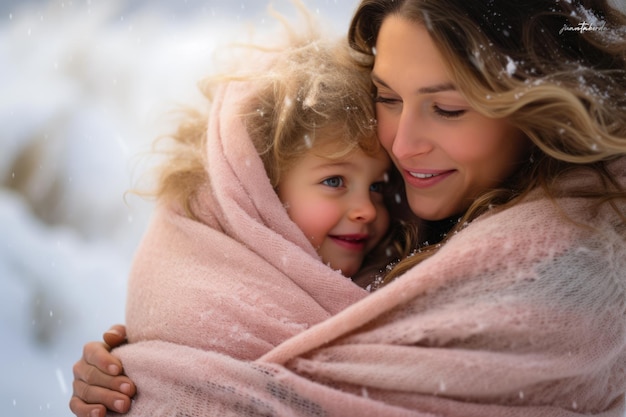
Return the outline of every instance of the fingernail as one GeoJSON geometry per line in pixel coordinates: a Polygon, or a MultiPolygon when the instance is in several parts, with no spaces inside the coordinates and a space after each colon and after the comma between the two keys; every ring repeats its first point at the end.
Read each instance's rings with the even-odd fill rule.
{"type": "Polygon", "coordinates": [[[106,333],[113,334],[117,336],[121,336],[121,334],[118,330],[114,329],[110,329],[105,332],[106,333]]]}
{"type": "Polygon", "coordinates": [[[119,411],[120,413],[122,410],[123,405],[124,407],[124,401],[122,400],[116,400],[113,405],[114,405],[115,410],[119,411]]]}
{"type": "Polygon", "coordinates": [[[89,416],[91,417],[100,417],[100,411],[99,409],[95,409],[93,410],[89,413],[89,416]]]}
{"type": "Polygon", "coordinates": [[[122,383],[120,386],[120,391],[125,394],[129,395],[130,393],[130,384],[128,383],[122,383]]]}
{"type": "Polygon", "coordinates": [[[120,371],[119,367],[116,365],[112,364],[108,366],[107,369],[110,375],[118,375],[120,371]]]}

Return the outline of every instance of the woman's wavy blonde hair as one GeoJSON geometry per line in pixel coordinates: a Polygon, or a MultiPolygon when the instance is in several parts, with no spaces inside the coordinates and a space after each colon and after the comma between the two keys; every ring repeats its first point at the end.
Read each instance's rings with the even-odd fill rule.
{"type": "MultiPolygon", "coordinates": [[[[625,191],[607,171],[607,163],[626,154],[626,16],[602,0],[469,1],[465,0],[363,0],[357,8],[349,30],[349,42],[355,50],[373,56],[378,32],[386,16],[397,15],[425,26],[444,58],[454,82],[473,108],[491,118],[506,118],[529,138],[533,145],[532,162],[525,165],[499,189],[488,190],[475,200],[448,236],[489,209],[510,207],[534,189],[541,188],[553,199],[563,194],[556,181],[571,168],[583,166],[600,178],[602,187],[593,191],[588,190],[568,191],[569,195],[596,199],[599,205],[608,201],[623,219],[625,215],[613,203],[626,197],[625,191]],[[583,24],[596,29],[587,31],[575,30],[583,24]]],[[[388,278],[392,279],[435,253],[440,244],[422,250],[398,264],[388,278]]]]}
{"type": "MultiPolygon", "coordinates": [[[[244,82],[252,86],[249,98],[241,104],[241,116],[260,156],[272,184],[276,189],[282,177],[316,141],[328,138],[344,142],[342,154],[328,156],[340,157],[358,148],[371,155],[381,150],[376,134],[374,108],[371,93],[368,67],[371,57],[355,52],[344,39],[329,39],[321,34],[321,28],[297,1],[305,23],[295,30],[283,17],[273,12],[283,25],[282,42],[271,46],[267,44],[240,44],[235,46],[244,50],[243,59],[230,64],[229,72],[208,77],[199,84],[209,103],[216,87],[223,83],[244,82]]],[[[183,117],[166,150],[163,163],[158,165],[156,190],[152,193],[160,202],[175,202],[183,206],[189,216],[195,219],[192,203],[197,192],[207,180],[205,153],[206,136],[209,119],[206,112],[195,109],[184,109],[183,117]]]]}

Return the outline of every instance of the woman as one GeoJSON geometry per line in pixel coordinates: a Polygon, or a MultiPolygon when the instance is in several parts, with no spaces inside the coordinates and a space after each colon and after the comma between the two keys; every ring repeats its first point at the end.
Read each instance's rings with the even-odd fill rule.
{"type": "MultiPolygon", "coordinates": [[[[463,0],[363,0],[353,18],[349,36],[352,47],[375,56],[372,69],[380,141],[403,176],[408,202],[424,234],[413,255],[400,262],[376,292],[310,329],[296,335],[254,362],[210,358],[193,351],[181,351],[187,364],[202,361],[207,369],[185,388],[195,395],[184,398],[203,411],[235,415],[377,415],[516,416],[623,415],[626,389],[626,141],[626,17],[603,1],[470,2],[463,0]]],[[[84,402],[104,402],[124,398],[110,391],[129,381],[93,371],[115,362],[101,345],[91,344],[76,367],[74,412],[80,416],[97,407],[84,402]],[[86,388],[81,379],[99,387],[86,388]]],[[[138,382],[139,392],[154,390],[146,380],[138,382]]]]}

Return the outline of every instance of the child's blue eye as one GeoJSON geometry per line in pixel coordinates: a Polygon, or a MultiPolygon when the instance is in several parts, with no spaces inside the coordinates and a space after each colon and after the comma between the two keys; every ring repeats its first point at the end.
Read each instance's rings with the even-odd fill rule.
{"type": "Polygon", "coordinates": [[[322,181],[322,185],[323,184],[327,186],[335,188],[339,187],[343,185],[343,179],[340,177],[331,177],[322,181]]]}
{"type": "Polygon", "coordinates": [[[384,182],[377,182],[370,185],[370,191],[373,192],[378,193],[382,193],[384,190],[384,182]]]}

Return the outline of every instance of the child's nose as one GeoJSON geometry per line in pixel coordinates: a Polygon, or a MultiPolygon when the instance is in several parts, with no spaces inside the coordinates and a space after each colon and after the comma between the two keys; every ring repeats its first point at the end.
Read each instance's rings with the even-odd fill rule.
{"type": "Polygon", "coordinates": [[[367,223],[371,222],[375,220],[377,215],[377,211],[376,207],[368,195],[367,197],[361,197],[355,200],[353,205],[349,213],[351,220],[360,222],[367,223]]]}

